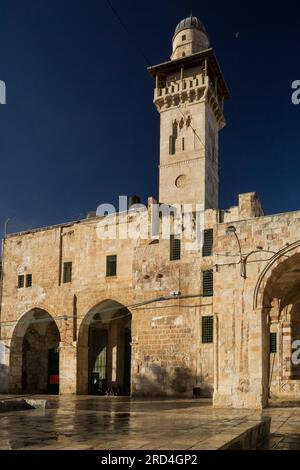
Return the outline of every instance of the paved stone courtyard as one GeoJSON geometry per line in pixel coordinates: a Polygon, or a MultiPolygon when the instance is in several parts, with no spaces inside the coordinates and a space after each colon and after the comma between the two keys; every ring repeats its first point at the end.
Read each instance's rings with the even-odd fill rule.
{"type": "Polygon", "coordinates": [[[60,396],[55,397],[35,396],[35,398],[48,399],[50,408],[39,410],[13,411],[0,414],[0,449],[99,449],[106,450],[129,449],[161,449],[180,450],[191,449],[197,450],[217,448],[237,436],[260,419],[262,413],[246,410],[216,410],[212,408],[210,400],[174,399],[133,399],[120,397],[60,396]]]}
{"type": "MultiPolygon", "coordinates": [[[[215,449],[232,439],[260,420],[263,415],[272,417],[270,439],[262,445],[260,449],[300,449],[300,405],[294,408],[288,404],[276,404],[263,412],[246,410],[213,409],[210,400],[174,399],[133,399],[121,397],[62,396],[40,396],[28,397],[47,401],[50,408],[0,413],[0,450],[12,449],[37,450],[71,449],[86,450],[152,449],[165,450],[194,450],[215,449]]],[[[8,399],[8,396],[2,396],[0,399],[8,399]]]]}
{"type": "Polygon", "coordinates": [[[270,438],[259,448],[262,450],[300,450],[300,401],[298,404],[285,402],[279,403],[275,403],[271,405],[273,406],[263,411],[264,416],[271,416],[271,427],[270,438]]]}

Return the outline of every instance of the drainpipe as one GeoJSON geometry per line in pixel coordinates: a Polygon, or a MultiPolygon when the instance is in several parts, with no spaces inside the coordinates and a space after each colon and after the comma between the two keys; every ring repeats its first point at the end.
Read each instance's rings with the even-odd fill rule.
{"type": "Polygon", "coordinates": [[[59,263],[58,270],[59,268],[58,279],[58,283],[59,287],[61,285],[62,271],[62,242],[63,230],[63,226],[61,226],[59,230],[59,263]]]}
{"type": "Polygon", "coordinates": [[[74,294],[73,299],[73,342],[76,342],[77,340],[77,298],[76,294],[74,294]]]}
{"type": "Polygon", "coordinates": [[[3,238],[1,242],[2,248],[2,257],[1,261],[0,278],[0,342],[2,338],[1,331],[1,324],[2,314],[1,316],[2,308],[2,304],[3,286],[3,280],[4,274],[3,274],[4,250],[4,240],[3,238]]]}
{"type": "Polygon", "coordinates": [[[1,322],[2,314],[1,316],[2,310],[2,299],[3,295],[4,275],[4,258],[5,244],[5,240],[7,236],[7,226],[10,219],[9,218],[5,220],[4,229],[4,237],[1,242],[2,250],[1,248],[2,257],[1,261],[0,280],[0,341],[2,338],[2,333],[1,322]]]}

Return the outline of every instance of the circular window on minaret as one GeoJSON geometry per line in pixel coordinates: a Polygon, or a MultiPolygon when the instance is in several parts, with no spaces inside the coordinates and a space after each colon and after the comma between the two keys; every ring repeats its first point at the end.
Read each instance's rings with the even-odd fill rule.
{"type": "Polygon", "coordinates": [[[177,188],[183,188],[186,184],[186,179],[187,179],[185,175],[181,175],[177,177],[175,181],[175,184],[177,188]]]}

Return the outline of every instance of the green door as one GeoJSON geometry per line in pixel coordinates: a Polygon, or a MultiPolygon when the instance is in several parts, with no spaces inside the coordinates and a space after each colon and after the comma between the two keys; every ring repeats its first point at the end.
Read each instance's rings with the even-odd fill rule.
{"type": "Polygon", "coordinates": [[[107,347],[108,335],[106,330],[94,329],[90,329],[89,338],[89,393],[93,395],[104,395],[106,391],[107,387],[107,347]]]}
{"type": "Polygon", "coordinates": [[[49,349],[48,352],[48,393],[51,394],[58,394],[59,392],[59,352],[55,349],[49,349]]]}

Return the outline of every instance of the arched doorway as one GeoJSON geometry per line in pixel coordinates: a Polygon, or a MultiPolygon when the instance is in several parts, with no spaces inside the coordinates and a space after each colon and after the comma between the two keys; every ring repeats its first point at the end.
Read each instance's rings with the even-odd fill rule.
{"type": "Polygon", "coordinates": [[[263,363],[263,376],[264,392],[269,398],[273,397],[292,400],[300,400],[300,254],[291,252],[287,248],[276,261],[271,261],[269,270],[265,269],[264,278],[259,279],[261,284],[257,293],[257,302],[261,302],[262,316],[263,363]]]}
{"type": "Polygon", "coordinates": [[[58,328],[55,322],[49,313],[44,310],[38,308],[32,310],[23,316],[17,324],[12,335],[10,357],[10,375],[11,391],[14,393],[42,393],[57,394],[59,391],[59,350],[60,336],[58,328]]]}
{"type": "Polygon", "coordinates": [[[109,394],[118,395],[130,395],[131,359],[131,315],[128,309],[118,302],[110,300],[106,300],[96,306],[87,314],[82,323],[80,328],[78,342],[78,356],[77,387],[78,393],[84,394],[101,395],[109,394]]]}

